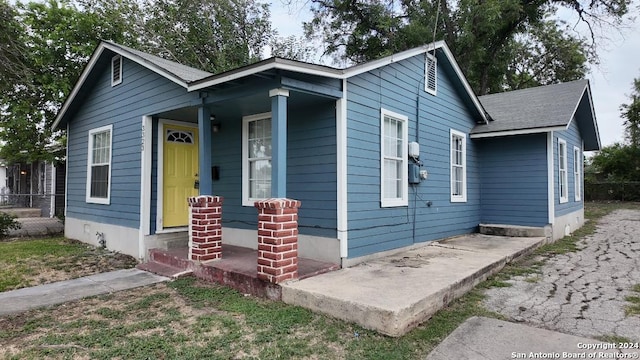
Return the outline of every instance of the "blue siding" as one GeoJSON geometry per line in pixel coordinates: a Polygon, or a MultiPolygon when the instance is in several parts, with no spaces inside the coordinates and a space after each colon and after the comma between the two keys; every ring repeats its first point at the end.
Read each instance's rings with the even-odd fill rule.
{"type": "Polygon", "coordinates": [[[139,228],[140,188],[141,135],[142,116],[174,108],[185,106],[198,97],[198,94],[188,94],[185,89],[135,63],[123,58],[123,83],[112,88],[110,81],[110,67],[105,67],[89,91],[82,105],[69,123],[68,142],[69,153],[68,162],[68,193],[67,216],[75,218],[135,228],[139,228]],[[86,190],[88,139],[88,130],[109,124],[113,124],[111,195],[110,205],[93,204],[85,202],[86,190]]]}
{"type": "Polygon", "coordinates": [[[575,117],[567,130],[554,132],[553,140],[554,144],[553,148],[554,154],[554,190],[555,212],[556,217],[564,215],[582,209],[583,205],[584,194],[580,197],[581,201],[575,201],[574,162],[574,146],[582,150],[582,139],[575,117]],[[559,184],[559,177],[558,138],[565,140],[567,145],[567,162],[568,184],[568,202],[564,203],[560,203],[559,184]]]}
{"type": "Polygon", "coordinates": [[[450,203],[450,128],[468,134],[474,126],[473,117],[442,66],[438,65],[438,82],[437,97],[424,92],[424,54],[361,74],[348,79],[347,132],[349,257],[351,258],[421,242],[474,232],[480,221],[479,169],[476,144],[467,137],[467,203],[450,203]],[[421,146],[421,159],[430,176],[418,185],[409,187],[409,207],[380,208],[380,112],[382,108],[407,116],[409,120],[409,141],[417,141],[421,146]],[[432,201],[432,207],[427,206],[428,201],[432,201]]]}
{"type": "MultiPolygon", "coordinates": [[[[290,107],[288,112],[287,177],[287,197],[302,201],[302,205],[299,211],[299,228],[300,234],[323,236],[335,238],[337,234],[336,205],[337,188],[336,181],[336,157],[335,102],[322,99],[318,103],[302,108],[290,107]]],[[[242,119],[238,117],[219,118],[223,131],[213,136],[212,163],[220,167],[220,181],[213,181],[213,193],[224,197],[223,214],[224,227],[251,229],[257,229],[257,210],[253,207],[242,206],[242,159],[241,155],[242,133],[242,119]]],[[[265,107],[264,112],[270,111],[265,107]]]]}
{"type": "Polygon", "coordinates": [[[517,136],[483,139],[478,142],[479,154],[481,161],[481,219],[483,223],[531,226],[543,226],[548,224],[547,144],[546,134],[534,134],[517,136]]]}

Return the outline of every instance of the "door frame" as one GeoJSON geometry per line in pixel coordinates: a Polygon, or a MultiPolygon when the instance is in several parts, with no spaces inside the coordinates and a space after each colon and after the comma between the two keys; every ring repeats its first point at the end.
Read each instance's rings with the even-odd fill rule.
{"type": "Polygon", "coordinates": [[[172,125],[191,128],[198,130],[198,124],[196,123],[178,121],[174,120],[164,119],[158,119],[157,140],[157,186],[156,193],[157,191],[156,218],[156,229],[155,233],[170,233],[188,231],[188,226],[180,227],[173,227],[165,229],[163,223],[163,203],[164,181],[163,177],[164,173],[164,133],[165,125],[172,125]]]}

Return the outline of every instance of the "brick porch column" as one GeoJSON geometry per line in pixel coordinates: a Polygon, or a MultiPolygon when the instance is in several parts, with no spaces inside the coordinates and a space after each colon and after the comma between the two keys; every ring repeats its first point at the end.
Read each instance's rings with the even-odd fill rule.
{"type": "Polygon", "coordinates": [[[258,210],[258,278],[273,283],[277,283],[298,277],[298,209],[301,205],[301,201],[283,198],[274,198],[255,202],[255,206],[258,210]]]}
{"type": "Polygon", "coordinates": [[[189,216],[189,259],[195,261],[204,261],[218,259],[222,258],[222,229],[221,222],[223,198],[218,196],[199,196],[188,198],[190,211],[189,216]]]}

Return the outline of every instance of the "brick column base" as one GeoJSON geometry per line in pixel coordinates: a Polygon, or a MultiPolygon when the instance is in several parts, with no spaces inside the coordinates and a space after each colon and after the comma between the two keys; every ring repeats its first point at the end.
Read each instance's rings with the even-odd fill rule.
{"type": "Polygon", "coordinates": [[[258,278],[272,283],[279,283],[286,280],[298,278],[298,212],[301,202],[296,200],[277,198],[254,202],[258,212],[258,278]]]}
{"type": "Polygon", "coordinates": [[[221,222],[223,198],[218,196],[196,196],[188,199],[190,209],[189,220],[189,259],[195,261],[203,261],[219,259],[222,257],[222,229],[221,222]]]}

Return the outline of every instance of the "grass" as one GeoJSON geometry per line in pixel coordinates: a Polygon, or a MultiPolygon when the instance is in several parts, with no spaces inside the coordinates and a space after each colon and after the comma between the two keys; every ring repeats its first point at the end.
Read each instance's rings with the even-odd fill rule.
{"type": "Polygon", "coordinates": [[[36,310],[20,315],[6,317],[0,324],[0,357],[9,359],[74,358],[110,359],[115,358],[140,359],[156,358],[173,359],[224,359],[235,358],[258,359],[320,358],[325,359],[405,359],[422,358],[452,331],[470,316],[500,317],[485,310],[481,305],[483,296],[480,290],[474,290],[436,314],[431,320],[400,338],[391,338],[346,322],[324,316],[302,308],[246,296],[226,287],[203,283],[193,278],[182,278],[171,283],[84,300],[68,305],[60,305],[54,310],[36,310]]]}
{"type": "Polygon", "coordinates": [[[136,260],[128,256],[108,251],[62,237],[54,237],[39,239],[23,239],[5,242],[0,242],[0,292],[56,281],[68,279],[121,268],[129,268],[135,266],[136,260]]]}
{"type": "MultiPolygon", "coordinates": [[[[116,358],[139,359],[157,358],[162,359],[265,359],[311,358],[316,359],[421,359],[470,316],[502,317],[498,314],[487,311],[482,305],[484,288],[496,286],[510,286],[509,279],[514,276],[521,276],[535,282],[547,256],[573,251],[579,248],[578,238],[595,231],[594,220],[622,205],[588,204],[587,213],[593,228],[563,239],[560,244],[547,245],[515,264],[508,265],[503,272],[493,277],[438,312],[428,321],[400,338],[392,338],[302,308],[246,296],[229,288],[200,282],[192,278],[185,278],[169,283],[87,299],[50,309],[36,310],[18,315],[0,318],[0,358],[15,359],[31,359],[50,358],[55,359],[78,358],[107,359],[116,358]]],[[[612,340],[618,337],[607,337],[600,340],[612,340]]],[[[640,293],[640,284],[633,288],[640,293]]]]}
{"type": "MultiPolygon", "coordinates": [[[[627,316],[640,315],[640,296],[633,295],[624,297],[626,301],[630,303],[625,306],[625,315],[627,316]]],[[[635,284],[631,289],[631,291],[640,294],[640,284],[635,284]]]]}

